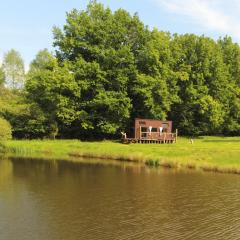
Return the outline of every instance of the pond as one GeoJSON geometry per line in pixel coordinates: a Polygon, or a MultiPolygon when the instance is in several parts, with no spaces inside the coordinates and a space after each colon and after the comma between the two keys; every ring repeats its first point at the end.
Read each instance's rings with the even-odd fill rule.
{"type": "Polygon", "coordinates": [[[240,175],[206,173],[195,171],[186,171],[163,169],[151,169],[141,165],[122,163],[101,164],[100,161],[90,163],[82,162],[78,163],[62,161],[43,161],[37,160],[5,159],[0,161],[0,240],[16,240],[20,239],[29,240],[71,240],[82,239],[87,240],[104,239],[117,239],[121,240],[132,239],[185,239],[240,239],[240,175]]]}

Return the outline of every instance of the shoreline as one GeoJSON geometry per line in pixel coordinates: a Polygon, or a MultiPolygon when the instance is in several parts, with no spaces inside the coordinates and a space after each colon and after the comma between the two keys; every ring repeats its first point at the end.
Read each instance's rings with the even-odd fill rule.
{"type": "Polygon", "coordinates": [[[2,148],[7,156],[17,158],[26,158],[48,160],[65,160],[70,161],[74,158],[75,162],[78,158],[89,158],[106,160],[111,160],[142,163],[148,166],[183,169],[193,169],[211,172],[240,174],[240,137],[202,137],[194,140],[194,144],[190,144],[188,138],[180,138],[177,144],[162,144],[158,145],[154,144],[134,144],[126,145],[112,141],[92,142],[82,142],[78,140],[16,140],[6,141],[2,143],[2,148]]]}

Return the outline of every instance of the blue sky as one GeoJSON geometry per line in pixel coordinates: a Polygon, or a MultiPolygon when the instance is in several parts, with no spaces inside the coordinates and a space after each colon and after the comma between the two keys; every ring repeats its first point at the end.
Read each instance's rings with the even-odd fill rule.
{"type": "MultiPolygon", "coordinates": [[[[121,7],[127,10],[131,13],[137,12],[143,22],[151,28],[156,27],[161,30],[168,31],[172,33],[194,33],[199,35],[203,34],[217,39],[219,36],[230,35],[236,42],[240,41],[240,0],[144,0],[100,0],[98,1],[114,10],[121,7]]],[[[0,0],[1,4],[0,25],[0,59],[2,59],[4,53],[13,48],[20,52],[27,66],[39,50],[46,48],[53,51],[52,44],[52,27],[55,25],[60,27],[64,24],[66,17],[66,12],[70,11],[72,8],[85,9],[88,2],[87,0],[20,0],[7,0],[9,1],[0,0]]]]}

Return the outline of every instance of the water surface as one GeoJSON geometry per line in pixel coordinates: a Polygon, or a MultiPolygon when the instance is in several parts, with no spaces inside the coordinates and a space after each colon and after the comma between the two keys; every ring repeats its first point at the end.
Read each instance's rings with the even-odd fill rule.
{"type": "Polygon", "coordinates": [[[194,171],[181,171],[162,169],[149,169],[139,165],[118,164],[82,163],[22,160],[18,159],[12,160],[0,160],[0,240],[17,240],[21,239],[28,240],[74,240],[117,239],[121,240],[132,239],[240,239],[240,175],[205,173],[194,171]]]}

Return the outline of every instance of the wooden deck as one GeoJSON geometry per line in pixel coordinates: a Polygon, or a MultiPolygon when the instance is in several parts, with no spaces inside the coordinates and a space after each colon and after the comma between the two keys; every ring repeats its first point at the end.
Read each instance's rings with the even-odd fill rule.
{"type": "Polygon", "coordinates": [[[156,140],[142,139],[126,138],[127,139],[122,139],[122,143],[127,144],[133,143],[148,144],[159,144],[174,143],[177,141],[173,140],[156,140]]]}
{"type": "Polygon", "coordinates": [[[165,135],[162,137],[157,139],[143,138],[139,139],[133,138],[124,138],[122,139],[122,143],[127,144],[133,143],[146,144],[167,144],[176,143],[177,141],[177,134],[173,133],[165,135]]]}

